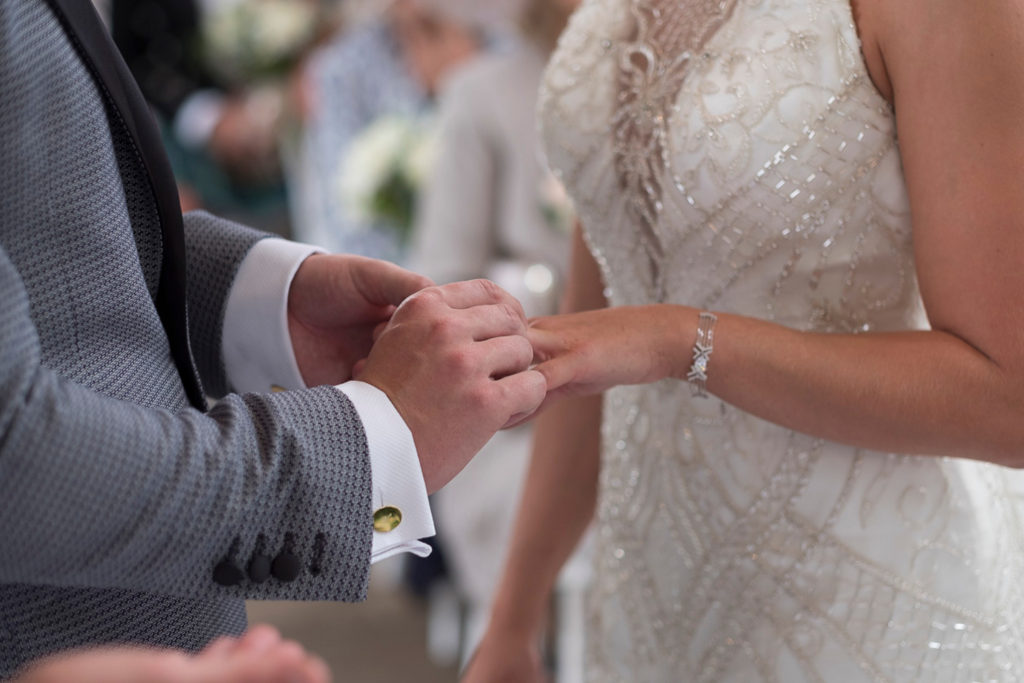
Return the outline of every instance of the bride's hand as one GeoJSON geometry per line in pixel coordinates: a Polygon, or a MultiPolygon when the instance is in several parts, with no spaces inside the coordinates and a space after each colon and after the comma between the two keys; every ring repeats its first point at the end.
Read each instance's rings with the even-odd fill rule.
{"type": "Polygon", "coordinates": [[[686,330],[694,326],[690,309],[675,306],[650,305],[609,308],[531,320],[528,336],[534,348],[536,368],[544,375],[548,386],[548,401],[561,396],[597,394],[614,386],[653,382],[672,376],[680,377],[685,374],[689,351],[686,330]]]}
{"type": "Polygon", "coordinates": [[[502,637],[488,631],[463,674],[460,683],[549,683],[549,679],[543,669],[538,648],[526,639],[520,638],[502,637]]]}

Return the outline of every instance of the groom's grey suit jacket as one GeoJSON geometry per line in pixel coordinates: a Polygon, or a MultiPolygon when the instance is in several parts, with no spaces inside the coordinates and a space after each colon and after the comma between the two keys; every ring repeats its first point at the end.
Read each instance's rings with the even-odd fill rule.
{"type": "Polygon", "coordinates": [[[245,628],[244,598],[358,600],[365,596],[372,534],[370,471],[365,434],[351,403],[335,388],[246,396],[228,394],[220,346],[224,302],[239,263],[261,234],[201,213],[181,217],[169,169],[147,109],[86,0],[1,0],[0,13],[0,676],[45,653],[89,643],[130,642],[198,649],[217,634],[239,632],[245,628]],[[207,412],[203,394],[224,397],[207,412]]]}

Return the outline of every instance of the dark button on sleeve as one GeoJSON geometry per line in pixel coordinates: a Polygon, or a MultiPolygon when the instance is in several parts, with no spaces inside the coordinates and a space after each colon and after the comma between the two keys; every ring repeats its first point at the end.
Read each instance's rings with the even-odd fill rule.
{"type": "Polygon", "coordinates": [[[240,538],[236,537],[232,542],[230,549],[224,559],[216,565],[213,571],[213,579],[215,583],[226,587],[235,586],[241,583],[245,577],[245,573],[234,563],[234,558],[238,552],[240,544],[240,538]]]}
{"type": "Polygon", "coordinates": [[[213,579],[217,584],[227,587],[239,585],[245,579],[245,574],[235,563],[230,560],[224,560],[215,567],[213,573],[213,579]]]}
{"type": "Polygon", "coordinates": [[[283,548],[274,559],[271,568],[272,575],[279,580],[283,582],[290,582],[295,580],[299,575],[301,571],[301,562],[297,555],[293,552],[293,538],[292,534],[286,534],[283,548]]]}
{"type": "Polygon", "coordinates": [[[257,584],[265,582],[271,575],[271,569],[272,559],[266,552],[265,548],[266,540],[264,535],[260,534],[257,538],[256,544],[248,566],[248,575],[251,581],[257,584]]]}

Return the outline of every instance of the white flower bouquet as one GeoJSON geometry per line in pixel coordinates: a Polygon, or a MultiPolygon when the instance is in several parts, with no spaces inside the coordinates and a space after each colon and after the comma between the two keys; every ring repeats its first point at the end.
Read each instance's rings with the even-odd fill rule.
{"type": "Polygon", "coordinates": [[[208,63],[230,82],[241,83],[285,76],[317,34],[318,9],[316,4],[305,0],[238,0],[221,4],[204,21],[202,35],[203,45],[208,63]]]}
{"type": "Polygon", "coordinates": [[[351,144],[348,152],[341,162],[336,181],[336,196],[344,213],[350,220],[369,226],[374,224],[385,223],[395,228],[403,240],[407,239],[415,217],[415,208],[417,196],[433,165],[436,152],[436,138],[432,125],[424,120],[398,116],[386,116],[378,119],[364,130],[351,144]]]}

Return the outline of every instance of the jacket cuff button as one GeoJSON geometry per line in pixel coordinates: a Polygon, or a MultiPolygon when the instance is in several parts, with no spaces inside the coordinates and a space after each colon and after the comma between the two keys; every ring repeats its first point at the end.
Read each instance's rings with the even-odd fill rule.
{"type": "Polygon", "coordinates": [[[249,577],[252,582],[258,584],[265,582],[271,575],[271,568],[272,560],[270,556],[266,554],[266,538],[264,534],[259,534],[257,537],[255,547],[247,568],[249,577]]]}
{"type": "Polygon", "coordinates": [[[271,572],[274,577],[283,582],[290,582],[295,580],[299,575],[301,571],[301,563],[297,555],[293,552],[294,542],[294,536],[290,533],[286,533],[282,549],[274,559],[271,566],[271,572]]]}
{"type": "Polygon", "coordinates": [[[238,585],[244,580],[245,576],[244,572],[230,560],[224,560],[214,567],[213,578],[214,582],[222,586],[229,587],[238,585]]]}
{"type": "Polygon", "coordinates": [[[251,559],[248,568],[248,574],[251,581],[258,584],[266,581],[271,575],[271,567],[272,561],[270,557],[264,554],[256,554],[251,559]]]}
{"type": "Polygon", "coordinates": [[[299,576],[301,569],[301,564],[298,557],[285,549],[274,558],[271,569],[272,575],[279,580],[283,582],[292,582],[299,576]]]}

